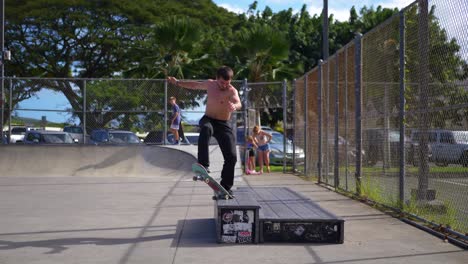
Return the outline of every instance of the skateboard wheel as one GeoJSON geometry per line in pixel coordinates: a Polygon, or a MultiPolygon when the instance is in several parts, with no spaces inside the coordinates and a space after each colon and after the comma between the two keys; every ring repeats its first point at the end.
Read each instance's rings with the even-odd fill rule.
{"type": "Polygon", "coordinates": [[[198,180],[198,176],[193,176],[193,181],[197,181],[198,180]]]}
{"type": "Polygon", "coordinates": [[[210,181],[208,178],[204,180],[206,184],[207,182],[207,185],[210,181]]]}

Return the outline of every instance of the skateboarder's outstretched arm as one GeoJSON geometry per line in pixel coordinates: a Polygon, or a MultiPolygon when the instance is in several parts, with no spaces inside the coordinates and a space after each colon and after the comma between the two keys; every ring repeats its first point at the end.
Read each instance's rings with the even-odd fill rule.
{"type": "Polygon", "coordinates": [[[177,86],[189,89],[200,90],[207,90],[208,86],[206,81],[199,82],[195,81],[180,81],[178,80],[174,77],[168,77],[167,79],[169,82],[170,83],[177,86]]]}

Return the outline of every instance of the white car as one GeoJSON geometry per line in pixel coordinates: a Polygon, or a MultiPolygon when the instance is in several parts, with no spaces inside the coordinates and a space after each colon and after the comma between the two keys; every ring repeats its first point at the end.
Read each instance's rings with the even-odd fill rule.
{"type": "Polygon", "coordinates": [[[10,135],[10,143],[22,143],[24,140],[25,135],[27,131],[38,130],[37,128],[21,126],[14,126],[16,127],[12,127],[10,135]]]}

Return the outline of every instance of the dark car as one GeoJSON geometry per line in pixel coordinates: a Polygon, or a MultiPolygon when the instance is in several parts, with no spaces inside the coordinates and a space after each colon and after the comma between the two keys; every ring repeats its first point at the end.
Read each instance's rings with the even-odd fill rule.
{"type": "Polygon", "coordinates": [[[31,130],[31,131],[26,132],[23,142],[25,144],[69,144],[78,143],[77,139],[73,139],[69,133],[60,131],[35,130],[31,130]]]}
{"type": "MultiPolygon", "coordinates": [[[[185,137],[185,141],[181,144],[189,144],[198,145],[199,136],[199,132],[186,132],[184,133],[185,137]]],[[[169,143],[170,144],[174,143],[174,135],[171,133],[169,133],[167,139],[169,143]]],[[[218,143],[215,137],[211,137],[209,143],[209,145],[218,145],[218,143]]]]}
{"type": "Polygon", "coordinates": [[[130,131],[121,130],[103,129],[92,130],[90,137],[90,143],[95,145],[104,144],[138,144],[141,142],[137,135],[130,131]]]}
{"type": "MultiPolygon", "coordinates": [[[[384,161],[384,157],[386,157],[390,160],[388,165],[396,166],[399,164],[400,150],[400,131],[393,129],[373,128],[375,129],[364,129],[362,138],[363,140],[362,144],[365,155],[363,160],[365,165],[371,166],[375,165],[378,161],[384,161]],[[385,152],[386,148],[385,146],[386,142],[388,143],[388,153],[385,152]],[[387,141],[385,139],[387,134],[387,141]]],[[[409,146],[410,141],[406,136],[404,140],[405,144],[406,153],[409,146]]]]}
{"type": "Polygon", "coordinates": [[[163,144],[164,142],[164,132],[162,131],[150,131],[146,137],[145,136],[144,143],[149,144],[163,144]]]}
{"type": "Polygon", "coordinates": [[[7,132],[4,132],[2,140],[2,144],[8,144],[9,143],[8,140],[8,136],[7,132]]]}

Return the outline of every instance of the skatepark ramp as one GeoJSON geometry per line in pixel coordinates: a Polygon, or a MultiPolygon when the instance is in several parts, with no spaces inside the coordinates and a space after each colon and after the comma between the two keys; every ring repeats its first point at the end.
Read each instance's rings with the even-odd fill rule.
{"type": "Polygon", "coordinates": [[[155,146],[140,145],[136,146],[48,146],[43,145],[39,146],[19,145],[13,146],[0,146],[0,172],[1,176],[17,177],[52,177],[75,176],[101,176],[124,177],[143,177],[147,176],[181,174],[189,173],[191,164],[197,160],[193,155],[178,150],[155,146]]]}

